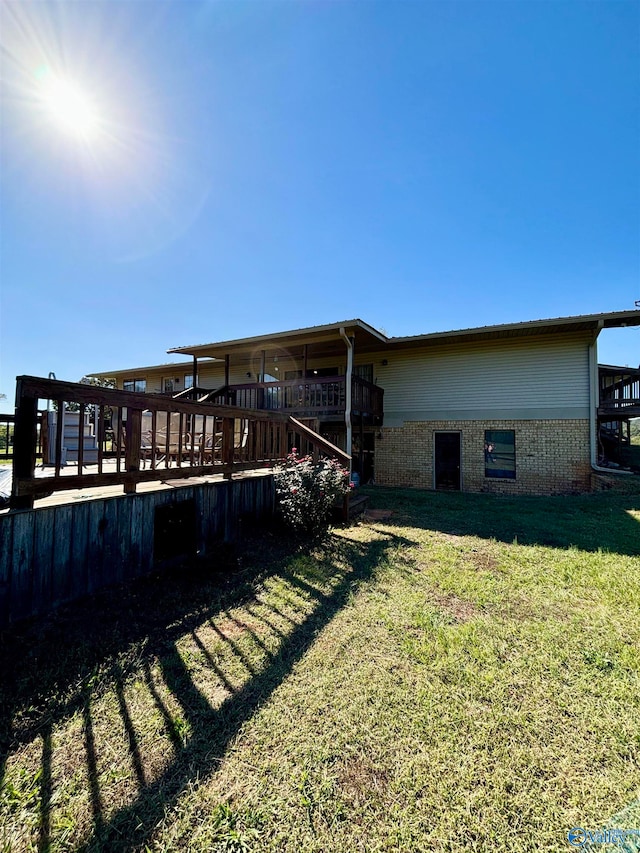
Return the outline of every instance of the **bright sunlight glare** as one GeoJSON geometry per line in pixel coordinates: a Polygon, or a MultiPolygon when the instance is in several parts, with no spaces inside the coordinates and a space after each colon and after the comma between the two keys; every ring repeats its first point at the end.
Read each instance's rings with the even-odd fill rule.
{"type": "Polygon", "coordinates": [[[78,85],[74,82],[54,75],[46,69],[40,76],[40,94],[42,105],[48,115],[59,129],[71,136],[84,141],[89,141],[97,136],[100,129],[100,118],[95,104],[89,95],[78,85]]]}

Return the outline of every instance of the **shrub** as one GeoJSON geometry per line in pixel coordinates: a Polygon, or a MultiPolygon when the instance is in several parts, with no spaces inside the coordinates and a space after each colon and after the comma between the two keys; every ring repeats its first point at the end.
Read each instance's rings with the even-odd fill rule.
{"type": "Polygon", "coordinates": [[[351,489],[349,471],[333,459],[324,459],[314,462],[312,456],[300,457],[294,447],[283,464],[275,470],[275,485],[279,511],[286,525],[301,535],[310,536],[320,535],[327,531],[333,506],[351,489]]]}

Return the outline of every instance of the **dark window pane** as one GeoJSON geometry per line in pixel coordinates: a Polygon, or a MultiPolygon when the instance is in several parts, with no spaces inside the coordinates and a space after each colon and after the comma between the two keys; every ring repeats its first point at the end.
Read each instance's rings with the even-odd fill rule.
{"type": "Polygon", "coordinates": [[[516,479],[515,434],[514,430],[486,430],[484,444],[485,466],[485,476],[491,478],[516,479]]]}

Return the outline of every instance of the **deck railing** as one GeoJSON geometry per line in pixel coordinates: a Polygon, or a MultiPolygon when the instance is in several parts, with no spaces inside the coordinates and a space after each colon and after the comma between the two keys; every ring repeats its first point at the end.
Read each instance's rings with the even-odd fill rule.
{"type": "MultiPolygon", "coordinates": [[[[14,451],[14,440],[15,414],[4,413],[0,413],[0,461],[8,461],[13,459],[14,451]]],[[[36,455],[39,459],[42,455],[43,425],[46,414],[45,412],[38,412],[37,429],[37,440],[36,455]]]]}
{"type": "Polygon", "coordinates": [[[0,414],[0,460],[8,460],[13,458],[13,436],[14,432],[15,416],[11,414],[0,414]]]}
{"type": "Polygon", "coordinates": [[[616,413],[629,417],[637,416],[640,411],[640,369],[628,369],[628,372],[620,373],[600,368],[600,389],[599,414],[603,416],[616,413]]]}
{"type": "Polygon", "coordinates": [[[129,392],[27,376],[18,377],[13,441],[14,457],[11,508],[31,508],[35,498],[54,491],[121,484],[126,492],[134,492],[138,483],[221,473],[229,478],[235,471],[272,466],[284,458],[293,445],[334,457],[348,466],[351,457],[320,436],[307,424],[281,412],[258,411],[226,405],[222,406],[135,392],[129,392]],[[36,477],[36,456],[40,431],[38,427],[38,400],[56,400],[58,414],[73,410],[73,418],[63,415],[55,418],[55,428],[49,435],[46,456],[51,468],[50,476],[36,477]],[[112,432],[113,454],[105,453],[106,435],[109,426],[112,432]]]}
{"type": "MultiPolygon", "coordinates": [[[[207,396],[211,401],[223,405],[234,405],[240,408],[297,413],[318,416],[344,413],[346,405],[346,376],[303,378],[274,382],[237,384],[225,386],[207,396]]],[[[359,377],[352,377],[352,408],[354,414],[370,415],[376,418],[383,418],[383,389],[359,377]]]]}

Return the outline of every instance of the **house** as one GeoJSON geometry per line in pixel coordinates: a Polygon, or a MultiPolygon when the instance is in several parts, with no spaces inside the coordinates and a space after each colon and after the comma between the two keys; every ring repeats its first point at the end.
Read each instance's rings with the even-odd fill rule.
{"type": "Polygon", "coordinates": [[[191,360],[92,374],[115,379],[120,389],[189,396],[214,403],[284,411],[312,424],[322,435],[353,454],[353,469],[362,481],[388,485],[510,494],[547,494],[590,490],[594,468],[604,459],[603,433],[623,441],[631,417],[640,416],[640,370],[610,366],[598,371],[596,343],[601,329],[640,325],[640,310],[531,321],[403,337],[389,337],[359,319],[241,339],[173,348],[169,352],[191,360]]]}

